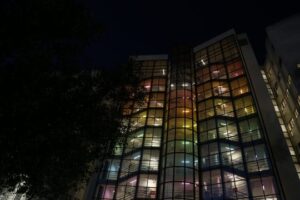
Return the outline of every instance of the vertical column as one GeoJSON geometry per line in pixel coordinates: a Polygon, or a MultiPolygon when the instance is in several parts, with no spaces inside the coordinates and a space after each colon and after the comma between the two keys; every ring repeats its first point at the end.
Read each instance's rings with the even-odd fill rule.
{"type": "Polygon", "coordinates": [[[190,51],[174,55],[171,61],[170,78],[168,89],[168,102],[166,112],[162,154],[162,161],[161,170],[162,172],[160,190],[161,194],[159,199],[198,199],[198,190],[196,190],[198,182],[198,153],[196,131],[196,123],[194,117],[194,109],[192,83],[192,75],[190,59],[190,51]]]}

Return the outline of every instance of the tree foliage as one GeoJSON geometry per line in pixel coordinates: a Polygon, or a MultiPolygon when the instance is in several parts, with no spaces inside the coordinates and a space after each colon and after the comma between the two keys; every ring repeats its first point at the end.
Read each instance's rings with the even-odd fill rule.
{"type": "Polygon", "coordinates": [[[130,65],[112,70],[83,70],[78,59],[84,47],[99,36],[99,22],[78,2],[70,0],[30,0],[28,1],[9,1],[1,3],[2,21],[0,48],[0,89],[1,93],[0,104],[0,171],[0,188],[13,189],[18,183],[25,182],[18,192],[26,192],[27,196],[49,199],[68,199],[70,190],[76,190],[76,186],[87,177],[90,164],[102,154],[112,147],[119,133],[121,114],[120,108],[134,88],[125,86],[136,83],[130,65]],[[10,19],[9,23],[2,20],[10,19]]]}

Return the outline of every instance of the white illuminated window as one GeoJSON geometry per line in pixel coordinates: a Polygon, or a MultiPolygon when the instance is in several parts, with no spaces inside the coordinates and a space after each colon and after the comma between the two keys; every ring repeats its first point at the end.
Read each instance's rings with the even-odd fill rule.
{"type": "Polygon", "coordinates": [[[290,75],[288,75],[288,85],[291,85],[292,80],[290,75]]]}

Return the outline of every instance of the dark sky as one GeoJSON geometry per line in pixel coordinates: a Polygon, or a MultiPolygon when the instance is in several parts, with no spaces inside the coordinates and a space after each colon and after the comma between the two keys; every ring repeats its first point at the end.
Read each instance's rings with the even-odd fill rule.
{"type": "Polygon", "coordinates": [[[158,1],[136,0],[125,1],[105,0],[90,0],[86,3],[103,26],[104,31],[100,40],[89,46],[86,52],[86,57],[94,62],[99,64],[103,67],[112,67],[122,63],[126,63],[129,55],[142,54],[155,54],[168,53],[173,46],[185,44],[195,46],[215,36],[233,28],[239,33],[243,32],[247,33],[254,48],[258,55],[260,62],[263,60],[264,49],[265,27],[282,19],[290,16],[300,11],[298,6],[294,3],[283,1],[275,2],[249,1],[241,0],[237,2],[228,0],[216,1],[202,1],[204,0],[192,1],[187,0],[181,1],[170,1],[162,0],[158,1]]]}

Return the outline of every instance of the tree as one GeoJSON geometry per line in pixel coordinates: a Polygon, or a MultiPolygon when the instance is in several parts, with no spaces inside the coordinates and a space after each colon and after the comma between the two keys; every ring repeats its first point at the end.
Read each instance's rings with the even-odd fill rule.
{"type": "Polygon", "coordinates": [[[86,178],[91,163],[113,146],[121,128],[121,106],[136,88],[126,86],[129,84],[134,85],[135,81],[131,64],[121,68],[117,68],[112,71],[102,69],[93,71],[83,70],[78,59],[83,48],[99,36],[99,24],[82,5],[71,0],[62,1],[58,0],[31,0],[29,1],[8,1],[1,4],[1,11],[4,16],[0,19],[11,19],[10,23],[4,23],[1,31],[0,78],[0,120],[2,124],[0,130],[0,188],[12,189],[19,183],[23,183],[18,192],[26,192],[27,196],[48,199],[67,199],[71,198],[69,191],[76,190],[77,184],[86,178]]]}

